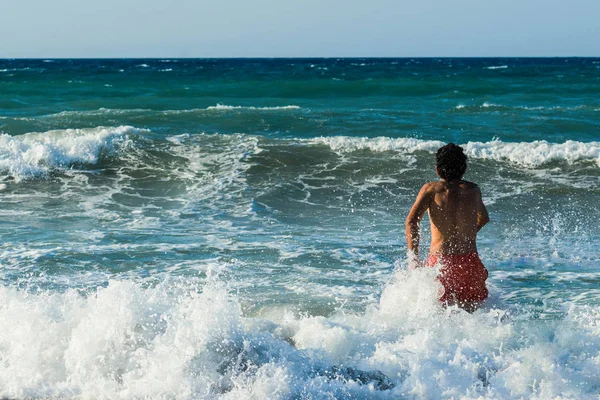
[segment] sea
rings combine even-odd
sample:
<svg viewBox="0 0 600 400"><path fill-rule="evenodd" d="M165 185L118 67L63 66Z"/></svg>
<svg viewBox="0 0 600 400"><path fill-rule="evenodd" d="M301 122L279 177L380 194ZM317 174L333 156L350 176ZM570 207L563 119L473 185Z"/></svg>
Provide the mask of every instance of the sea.
<svg viewBox="0 0 600 400"><path fill-rule="evenodd" d="M599 399L600 387L600 58L343 58L287 59L1 59L0 69L0 399ZM435 151L449 141L461 145L470 159L465 179L478 183L492 221L479 232L478 253L489 272L487 301L473 314L437 302L436 268L408 270L404 220L422 184L435 179ZM427 216L422 223L421 254L426 255L430 229Z"/></svg>

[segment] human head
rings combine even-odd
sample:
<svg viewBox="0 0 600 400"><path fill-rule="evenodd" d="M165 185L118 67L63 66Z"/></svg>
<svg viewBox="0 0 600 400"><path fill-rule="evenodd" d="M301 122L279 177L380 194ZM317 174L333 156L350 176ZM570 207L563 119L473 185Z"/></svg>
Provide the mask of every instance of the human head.
<svg viewBox="0 0 600 400"><path fill-rule="evenodd" d="M436 171L439 176L446 181L453 180L460 180L466 171L467 167L467 157L464 153L462 148L454 143L450 143L440 148L439 148L436 154Z"/></svg>

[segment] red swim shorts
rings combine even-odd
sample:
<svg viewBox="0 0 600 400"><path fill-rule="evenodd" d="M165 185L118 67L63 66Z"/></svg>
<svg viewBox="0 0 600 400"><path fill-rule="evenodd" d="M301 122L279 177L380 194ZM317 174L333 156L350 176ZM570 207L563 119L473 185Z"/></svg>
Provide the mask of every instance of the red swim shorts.
<svg viewBox="0 0 600 400"><path fill-rule="evenodd" d="M488 295L488 291L485 285L485 281L489 274L479 258L477 253L469 253L467 254L455 254L429 255L424 265L431 267L440 264L440 272L437 279L443 284L444 291L439 300L443 302L449 301L464 302L480 302L486 299Z"/></svg>

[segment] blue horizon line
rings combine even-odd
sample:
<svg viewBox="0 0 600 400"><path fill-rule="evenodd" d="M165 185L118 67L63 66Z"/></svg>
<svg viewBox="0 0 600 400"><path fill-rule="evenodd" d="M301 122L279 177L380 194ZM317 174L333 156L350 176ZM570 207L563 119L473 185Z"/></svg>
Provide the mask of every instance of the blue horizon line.
<svg viewBox="0 0 600 400"><path fill-rule="evenodd" d="M355 56L320 56L280 57L276 56L272 57L246 57L242 56L224 57L157 57L153 56L151 57L0 57L1 61L12 60L167 60L264 60L330 60L334 59L347 60L398 60L421 59L425 60L438 59L466 59L481 60L492 59L496 60L501 59L510 59L514 60L521 59L598 59L600 56L419 56L415 57L407 56L369 56L365 57Z"/></svg>

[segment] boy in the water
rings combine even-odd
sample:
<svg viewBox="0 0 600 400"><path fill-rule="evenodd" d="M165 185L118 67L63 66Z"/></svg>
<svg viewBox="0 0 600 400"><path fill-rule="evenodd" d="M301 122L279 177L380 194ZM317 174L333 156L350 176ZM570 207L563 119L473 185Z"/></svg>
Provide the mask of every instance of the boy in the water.
<svg viewBox="0 0 600 400"><path fill-rule="evenodd" d="M478 231L490 221L478 185L461 179L467 168L467 158L461 147L451 143L438 149L436 156L436 172L442 180L426 183L420 191L406 219L406 235L411 269L420 266L418 249L420 237L419 232L419 224L424 213L428 210L431 228L431 240L430 253L424 264L426 266L440 265L440 273L438 278L444 289L439 300L449 305L455 304L472 313L487 297L488 293L485 284L488 274L478 256L476 244L476 236Z"/></svg>

